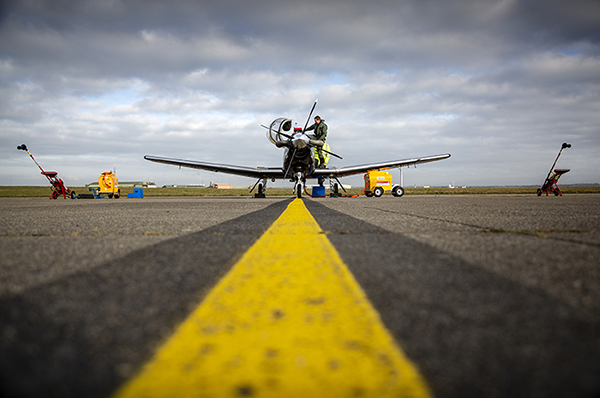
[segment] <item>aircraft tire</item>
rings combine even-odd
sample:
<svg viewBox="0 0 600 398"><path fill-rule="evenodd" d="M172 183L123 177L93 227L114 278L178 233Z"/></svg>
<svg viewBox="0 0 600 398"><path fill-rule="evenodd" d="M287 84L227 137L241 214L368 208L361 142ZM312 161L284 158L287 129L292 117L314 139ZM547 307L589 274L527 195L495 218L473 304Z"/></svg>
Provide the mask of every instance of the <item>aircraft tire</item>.
<svg viewBox="0 0 600 398"><path fill-rule="evenodd" d="M537 190L537 196L541 196L542 195L542 191L539 187Z"/></svg>
<svg viewBox="0 0 600 398"><path fill-rule="evenodd" d="M384 192L383 188L379 187L376 187L373 191L373 195L376 197L380 197L382 196Z"/></svg>
<svg viewBox="0 0 600 398"><path fill-rule="evenodd" d="M298 198L300 199L302 196L302 184L298 184L297 187L296 191L297 195L297 199Z"/></svg>

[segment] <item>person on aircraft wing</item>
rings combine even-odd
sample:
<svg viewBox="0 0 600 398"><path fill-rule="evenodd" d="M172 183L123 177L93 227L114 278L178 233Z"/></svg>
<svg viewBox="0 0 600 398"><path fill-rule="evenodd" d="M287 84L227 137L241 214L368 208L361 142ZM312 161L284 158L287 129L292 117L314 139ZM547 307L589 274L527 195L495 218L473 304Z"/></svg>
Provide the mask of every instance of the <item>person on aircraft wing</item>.
<svg viewBox="0 0 600 398"><path fill-rule="evenodd" d="M306 129L306 131L315 130L315 133L308 136L312 139L321 140L324 142L326 141L328 127L321 118L322 117L316 115L314 119L315 123ZM322 147L317 147L317 151L319 159L319 168L325 168L325 163L324 156L322 151Z"/></svg>

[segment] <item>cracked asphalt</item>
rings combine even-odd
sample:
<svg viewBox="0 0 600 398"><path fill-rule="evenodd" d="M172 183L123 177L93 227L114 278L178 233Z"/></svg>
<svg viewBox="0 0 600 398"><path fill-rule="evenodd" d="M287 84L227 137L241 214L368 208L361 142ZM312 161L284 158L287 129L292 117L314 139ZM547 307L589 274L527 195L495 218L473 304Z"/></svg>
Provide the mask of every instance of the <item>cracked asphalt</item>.
<svg viewBox="0 0 600 398"><path fill-rule="evenodd" d="M513 196L406 196L398 199L387 195L381 198L346 198L304 199L307 207L342 257L397 342L418 367L437 397L561 396L592 397L600 394L600 195L570 195L561 197ZM97 200L0 199L0 357L0 396L106 397L130 378L217 282L285 209L291 198L276 197L264 199L230 198L161 198Z"/></svg>

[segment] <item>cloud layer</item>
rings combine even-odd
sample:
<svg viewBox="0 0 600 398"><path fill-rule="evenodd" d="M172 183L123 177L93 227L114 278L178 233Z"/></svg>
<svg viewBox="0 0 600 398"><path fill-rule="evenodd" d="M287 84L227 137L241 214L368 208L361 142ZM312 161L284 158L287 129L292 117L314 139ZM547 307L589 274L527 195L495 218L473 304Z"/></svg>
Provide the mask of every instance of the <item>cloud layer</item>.
<svg viewBox="0 0 600 398"><path fill-rule="evenodd" d="M303 126L314 99L319 98L317 111L329 124L331 149L345 158L333 165L348 165L450 152L452 159L405 171L405 185L508 185L541 184L563 141L574 145L563 153L559 166L573 169L562 182L600 183L600 2L594 1L377 1L303 1L290 3L270 1L84 1L26 0L2 3L0 26L0 185L45 185L35 166L16 146L25 142L43 167L57 170L70 186L82 185L95 180L101 172L116 168L121 180L155 180L158 184L223 182L250 184L248 179L153 164L142 160L148 154L244 165L280 166L282 153L265 139L263 125L280 116L292 117ZM358 176L348 182L360 185Z"/></svg>

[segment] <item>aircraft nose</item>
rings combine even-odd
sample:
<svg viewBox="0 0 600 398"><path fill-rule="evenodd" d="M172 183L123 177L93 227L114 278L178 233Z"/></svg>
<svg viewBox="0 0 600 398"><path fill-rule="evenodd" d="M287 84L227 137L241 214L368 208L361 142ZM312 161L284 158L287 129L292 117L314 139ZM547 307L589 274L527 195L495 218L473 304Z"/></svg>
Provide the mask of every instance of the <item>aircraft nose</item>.
<svg viewBox="0 0 600 398"><path fill-rule="evenodd" d="M293 139L293 143L294 147L299 148L299 149L304 148L308 146L309 138L304 134L296 134Z"/></svg>

